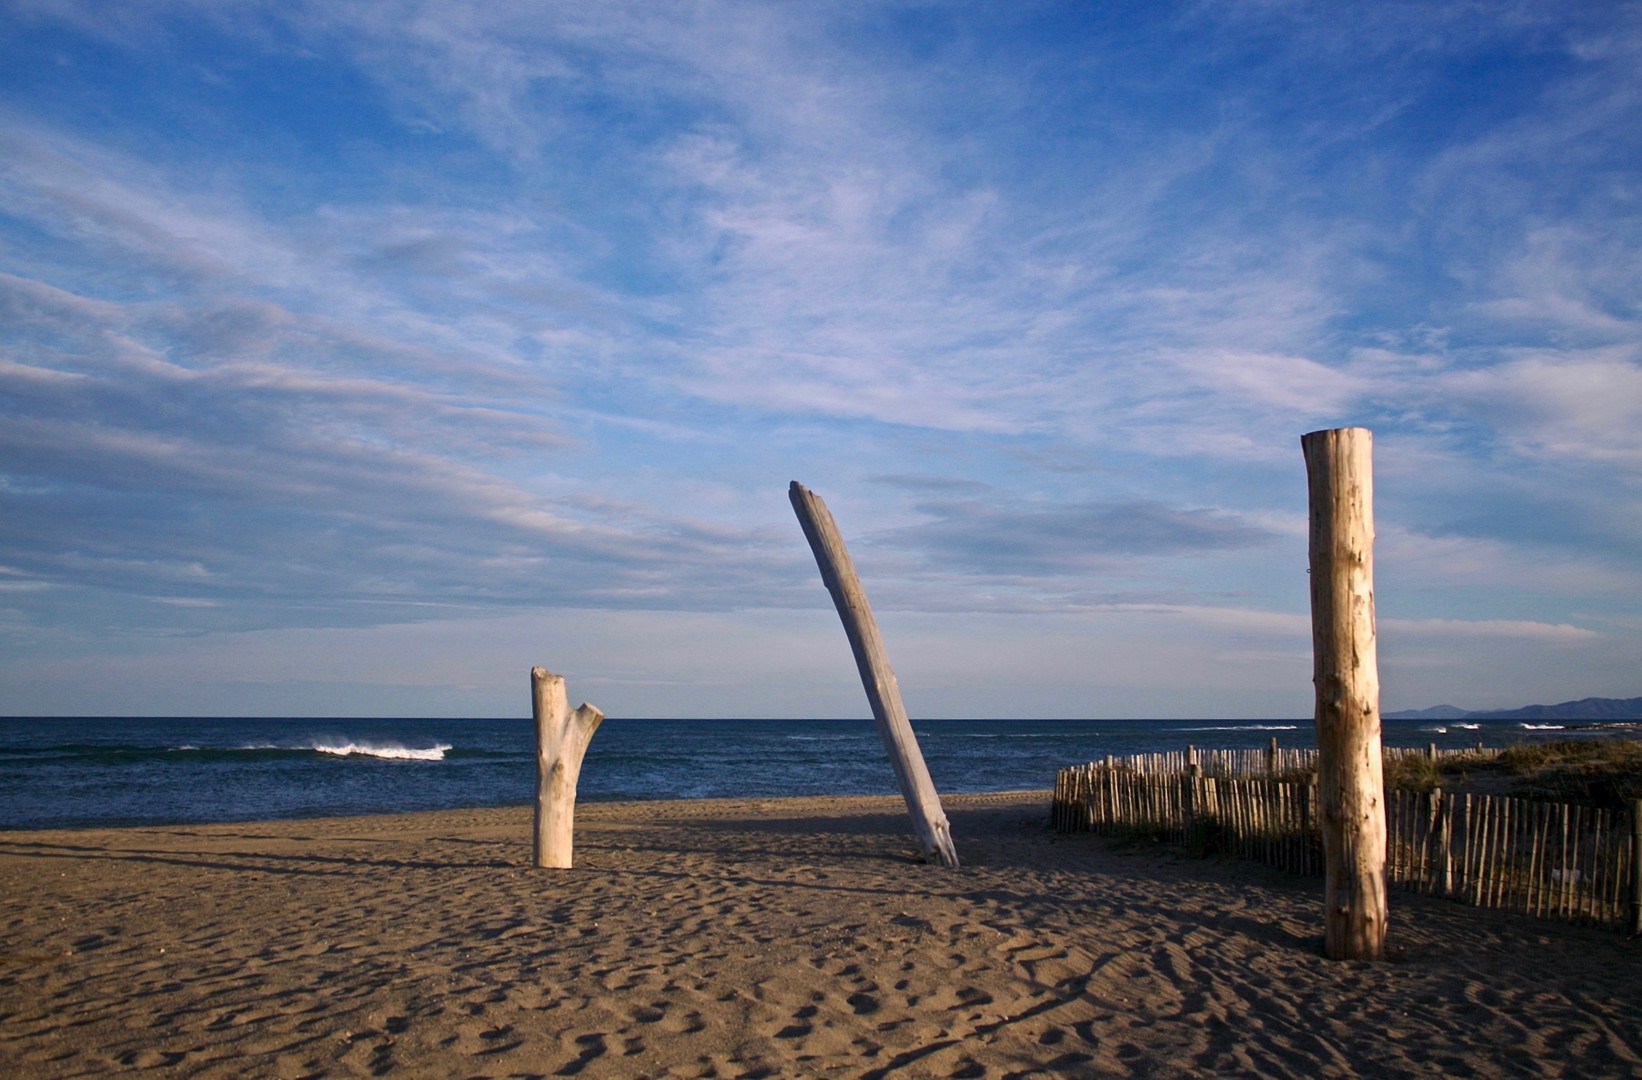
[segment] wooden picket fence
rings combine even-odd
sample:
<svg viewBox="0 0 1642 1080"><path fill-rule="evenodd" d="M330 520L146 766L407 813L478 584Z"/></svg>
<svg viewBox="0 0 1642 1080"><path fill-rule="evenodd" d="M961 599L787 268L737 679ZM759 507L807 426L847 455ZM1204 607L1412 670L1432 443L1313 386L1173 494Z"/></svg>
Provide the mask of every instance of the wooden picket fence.
<svg viewBox="0 0 1642 1080"><path fill-rule="evenodd" d="M1173 775L1187 773L1195 763L1205 775L1231 777L1291 776L1297 773L1316 772L1318 752L1314 749L1279 747L1274 738L1267 748L1230 750L1189 747L1184 751L1169 751L1117 757L1109 756L1103 761L1075 767L1087 769L1118 768L1149 775ZM1503 752L1500 748L1487 748L1479 744L1473 748L1451 749L1404 747L1385 747L1382 752L1387 764L1403 759L1412 758L1464 764L1475 764L1493 760Z"/></svg>
<svg viewBox="0 0 1642 1080"><path fill-rule="evenodd" d="M1450 897L1478 906L1635 931L1637 894L1635 837L1638 826L1635 813L1488 795L1455 795L1437 790L1429 792L1397 791L1387 792L1387 881L1408 890Z"/></svg>
<svg viewBox="0 0 1642 1080"><path fill-rule="evenodd" d="M1238 777L1268 776L1316 769L1316 751L1297 748L1280 748L1274 745L1268 748L1247 750L1210 750L1191 747L1184 751L1171 751L1108 758L1103 762L1092 763L1082 768L1120 768L1146 775L1177 775L1187 773L1194 763L1207 775Z"/></svg>
<svg viewBox="0 0 1642 1080"><path fill-rule="evenodd" d="M1323 866L1320 831L1315 822L1315 786L1266 779L1151 773L1096 766L1059 770L1052 807L1052 824L1058 831L1137 832L1180 844L1200 844L1303 874L1321 874Z"/></svg>
<svg viewBox="0 0 1642 1080"><path fill-rule="evenodd" d="M1531 915L1642 933L1642 879L1636 857L1641 826L1637 814L1495 796L1434 792L1387 792L1388 886ZM1058 770L1051 819L1057 831L1131 832L1253 859L1294 873L1321 876L1324 866L1315 784L1189 770L1171 774L1097 763Z"/></svg>

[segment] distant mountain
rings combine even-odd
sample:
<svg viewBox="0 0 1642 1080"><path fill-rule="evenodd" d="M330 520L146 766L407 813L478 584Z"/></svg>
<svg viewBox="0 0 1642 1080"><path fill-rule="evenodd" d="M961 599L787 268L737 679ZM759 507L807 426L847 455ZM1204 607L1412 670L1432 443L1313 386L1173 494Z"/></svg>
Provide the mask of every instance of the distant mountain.
<svg viewBox="0 0 1642 1080"><path fill-rule="evenodd" d="M1551 705L1533 705L1516 709L1467 711L1448 705L1441 705L1421 710L1402 710L1383 714L1384 719L1445 721L1464 719L1477 719L1535 721L1605 721L1642 719L1642 697L1627 699L1597 698L1593 697Z"/></svg>
<svg viewBox="0 0 1642 1080"><path fill-rule="evenodd" d="M1642 698L1621 699L1599 698L1588 698L1552 705L1534 705L1512 710L1473 711L1468 717L1486 719L1549 720L1611 720L1642 719Z"/></svg>
<svg viewBox="0 0 1642 1080"><path fill-rule="evenodd" d="M1470 715L1467 711L1447 704L1416 710L1402 710L1383 714L1383 719L1404 720L1423 720L1442 721L1462 719Z"/></svg>

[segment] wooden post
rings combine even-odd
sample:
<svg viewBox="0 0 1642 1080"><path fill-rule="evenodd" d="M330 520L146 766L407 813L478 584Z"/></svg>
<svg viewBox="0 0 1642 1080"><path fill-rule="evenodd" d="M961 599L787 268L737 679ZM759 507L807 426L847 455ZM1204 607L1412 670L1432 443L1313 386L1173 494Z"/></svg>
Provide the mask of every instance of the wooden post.
<svg viewBox="0 0 1642 1080"><path fill-rule="evenodd" d="M1276 736L1271 736L1269 742L1267 753L1267 772L1274 775L1278 772L1278 763L1279 755L1278 740Z"/></svg>
<svg viewBox="0 0 1642 1080"><path fill-rule="evenodd" d="M903 706L897 682L866 597L838 529L821 498L793 480L788 495L816 559L823 581L834 601L850 643L867 696L926 860L954 868L959 865L949 826Z"/></svg>
<svg viewBox="0 0 1642 1080"><path fill-rule="evenodd" d="M1438 893L1438 884L1437 859L1440 853L1440 846L1435 843L1442 816L1443 793L1441 787L1436 787L1429 793L1426 831L1422 844L1420 859L1423 874L1425 874L1425 891L1432 895Z"/></svg>
<svg viewBox="0 0 1642 1080"><path fill-rule="evenodd" d="M537 783L534 820L534 866L538 868L568 868L572 866L574 808L580 768L588 743L604 717L600 710L585 702L576 710L569 709L564 678L537 666L531 672L537 744Z"/></svg>
<svg viewBox="0 0 1642 1080"><path fill-rule="evenodd" d="M1385 876L1386 834L1373 583L1373 544L1371 432L1362 428L1346 428L1311 432L1301 439L1308 474L1310 571L1320 806L1325 856L1325 954L1332 959L1380 959L1388 913Z"/></svg>
<svg viewBox="0 0 1642 1080"><path fill-rule="evenodd" d="M1630 931L1632 935L1642 935L1642 800L1633 800L1631 807L1631 874L1632 892L1630 917Z"/></svg>

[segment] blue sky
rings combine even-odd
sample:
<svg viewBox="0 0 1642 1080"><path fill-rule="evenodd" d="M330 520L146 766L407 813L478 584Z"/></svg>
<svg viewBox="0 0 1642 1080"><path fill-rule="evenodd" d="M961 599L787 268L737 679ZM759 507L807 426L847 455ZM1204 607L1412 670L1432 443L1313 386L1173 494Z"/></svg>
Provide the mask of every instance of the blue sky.
<svg viewBox="0 0 1642 1080"><path fill-rule="evenodd" d="M1636 4L1017 4L77 3L0 3L0 713L515 715L528 711L527 668L545 663L613 716L864 716L847 648L784 494L795 477L827 499L861 569L914 716L1306 716L1311 707L1302 432L1355 424L1374 429L1383 707L1492 706L1642 692L1642 80L1642 12Z"/></svg>

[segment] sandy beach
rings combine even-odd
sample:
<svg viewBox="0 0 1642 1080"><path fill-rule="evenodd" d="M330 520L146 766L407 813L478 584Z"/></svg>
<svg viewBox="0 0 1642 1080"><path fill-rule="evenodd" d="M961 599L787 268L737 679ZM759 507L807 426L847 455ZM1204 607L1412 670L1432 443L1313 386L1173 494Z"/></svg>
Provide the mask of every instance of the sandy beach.
<svg viewBox="0 0 1642 1080"><path fill-rule="evenodd" d="M180 1076L722 1077L809 1076L1628 1076L1642 1074L1642 945L1614 935L1394 893L1393 963L1330 963L1320 956L1319 884L1250 864L1184 858L1161 849L1126 850L1091 836L1059 837L1046 829L1046 792L947 798L964 868L953 872L917 863L898 799L814 799L585 804L579 808L576 869L529 870L530 811L514 808L229 825L0 833L0 1074L17 1077L93 1076L139 1069Z"/></svg>

